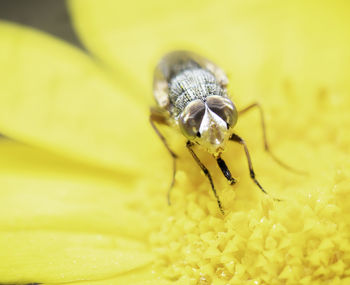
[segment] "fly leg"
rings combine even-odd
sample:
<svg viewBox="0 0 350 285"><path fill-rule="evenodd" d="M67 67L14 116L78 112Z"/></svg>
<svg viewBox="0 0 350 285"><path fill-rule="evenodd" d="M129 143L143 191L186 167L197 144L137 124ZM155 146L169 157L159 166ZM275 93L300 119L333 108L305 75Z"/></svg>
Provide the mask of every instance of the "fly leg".
<svg viewBox="0 0 350 285"><path fill-rule="evenodd" d="M152 127L158 136L161 140L173 159L173 170L172 181L168 190L167 197L168 202L169 206L171 204L170 193L175 183L176 167L176 162L177 156L170 148L165 138L161 133L157 127L155 123L161 124L168 125L166 114L165 116L163 112L156 110L158 109L151 108L150 121Z"/></svg>
<svg viewBox="0 0 350 285"><path fill-rule="evenodd" d="M251 159L247 146L245 142L242 138L235 134L232 134L230 138L229 139L240 144L244 147L244 149L248 164L250 175L251 178L254 182L260 189L264 194L269 195L264 189L258 181L255 176L256 176L253 168ZM274 199L277 200L279 199Z"/></svg>
<svg viewBox="0 0 350 285"><path fill-rule="evenodd" d="M232 177L232 176L224 160L219 157L217 158L216 158L218 165L220 169L224 175L227 180L229 181L230 185L232 185L236 183L236 179Z"/></svg>
<svg viewBox="0 0 350 285"><path fill-rule="evenodd" d="M199 159L197 155L195 153L192 148L194 144L189 141L188 140L186 146L194 159L198 165L207 177L209 181L213 192L218 204L220 210L223 215L224 215L224 210L223 210L221 202L214 186L214 184L211 176L208 169L205 166Z"/></svg>
<svg viewBox="0 0 350 285"><path fill-rule="evenodd" d="M248 106L238 112L239 116L254 108L256 108L259 110L261 126L262 130L264 146L264 150L269 153L269 154L275 162L286 169L295 173L301 174L305 175L306 173L302 171L293 168L282 161L272 152L269 146L266 133L266 128L263 110L261 106L258 102L255 102Z"/></svg>

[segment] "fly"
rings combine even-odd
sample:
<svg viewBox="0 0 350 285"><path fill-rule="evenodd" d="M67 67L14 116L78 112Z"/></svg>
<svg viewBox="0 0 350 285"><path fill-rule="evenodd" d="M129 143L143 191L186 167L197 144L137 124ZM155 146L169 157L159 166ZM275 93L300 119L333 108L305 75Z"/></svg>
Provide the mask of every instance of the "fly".
<svg viewBox="0 0 350 285"><path fill-rule="evenodd" d="M261 185L256 178L251 159L246 143L240 136L232 131L237 122L238 116L254 108L259 109L265 150L280 164L289 169L289 167L275 157L269 148L266 137L264 118L262 108L258 103L254 103L239 111L229 97L227 91L228 79L224 71L210 61L196 54L186 51L174 51L164 56L157 65L154 75L153 90L157 106L151 108L150 123L173 159L173 173L171 185L168 192L168 201L170 205L170 191L175 183L176 165L177 156L170 148L166 140L157 127L155 123L178 128L187 139L186 147L198 165L207 177L221 213L224 214L222 204L215 187L210 172L200 160L194 151L194 146L199 145L214 157L225 178L233 185L237 182L232 175L221 155L225 148L228 141L232 141L238 143L243 147L248 164L250 177L264 194L268 194Z"/></svg>

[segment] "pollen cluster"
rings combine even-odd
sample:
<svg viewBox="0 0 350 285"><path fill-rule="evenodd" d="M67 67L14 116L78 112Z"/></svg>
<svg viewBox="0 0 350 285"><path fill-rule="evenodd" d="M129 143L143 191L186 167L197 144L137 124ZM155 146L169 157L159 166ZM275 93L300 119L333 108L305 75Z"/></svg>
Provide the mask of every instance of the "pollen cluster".
<svg viewBox="0 0 350 285"><path fill-rule="evenodd" d="M315 113L305 113L305 125L291 128L298 134L307 130L309 122L319 121L320 125L316 125L303 139L303 150L301 160L308 169L309 174L304 177L295 177L290 174L285 174L290 178L284 179L278 166L260 170L260 176L273 176L274 180L273 188L279 189L278 195L283 197L281 202L274 201L271 197L262 194L248 181L250 176L242 176L241 183L233 187L227 186L221 192L225 210L225 216L220 214L206 178L191 171L181 171L177 177L177 187L173 190L181 193L176 196L177 204L169 208L169 216L159 232L151 236L151 241L158 254L158 267L162 268L165 277L180 284L280 284L350 284L350 199L349 195L350 164L346 158L350 140L340 130L350 124L350 117L342 115L341 109L346 109L349 104L342 105L338 104L325 108L321 119L316 117ZM283 131L284 127L282 123L274 127ZM287 152L287 159L297 155ZM319 98L315 96L309 103L316 102ZM292 149L294 145L288 144L285 149ZM307 155L315 159L306 159ZM216 172L215 178L220 180Z"/></svg>

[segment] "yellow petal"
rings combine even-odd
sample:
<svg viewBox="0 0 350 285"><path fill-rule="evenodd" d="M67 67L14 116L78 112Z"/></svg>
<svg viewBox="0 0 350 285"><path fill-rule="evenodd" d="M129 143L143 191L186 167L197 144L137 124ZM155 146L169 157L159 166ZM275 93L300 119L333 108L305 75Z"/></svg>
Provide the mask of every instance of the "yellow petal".
<svg viewBox="0 0 350 285"><path fill-rule="evenodd" d="M112 83L87 55L76 49L56 39L33 30L1 22L0 29L0 63L1 67L0 76L1 80L0 89L0 126L1 132L18 140L52 149L58 152L96 163L139 173L145 169L144 165L148 162L152 163L153 154L157 151L151 140L155 138L148 121L148 106L143 106L128 96L128 92L119 88Z"/></svg>
<svg viewBox="0 0 350 285"><path fill-rule="evenodd" d="M115 178L115 174L62 158L52 154L8 141L2 140L0 146L0 197L0 283L58 282L71 282L81 280L99 280L117 276L122 273L131 271L152 263L154 258L147 245L149 233L159 226L158 218L153 216L146 199L136 200L143 195L132 189L133 186Z"/></svg>
<svg viewBox="0 0 350 285"><path fill-rule="evenodd" d="M233 93L238 95L238 99L248 103L253 98L261 100L272 95L279 96L286 81L293 84L293 89L300 93L319 90L320 86L334 86L338 83L349 86L347 75L350 70L350 35L347 31L350 24L348 15L350 5L347 1L320 2L315 0L306 2L301 0L282 2L272 0L266 1L169 1L154 0L142 2L106 0L102 1L86 0L70 0L69 5L76 29L81 38L88 48L108 65L128 75L130 91L139 81L147 92L151 91L152 71L156 62L165 52L174 49L191 49L211 58L228 72ZM151 99L141 92L133 92L140 100Z"/></svg>
<svg viewBox="0 0 350 285"><path fill-rule="evenodd" d="M98 1L84 1L74 0L68 2L73 20L77 31L83 41L92 52L104 61L106 65L113 67L117 71L128 75L128 84L131 90L135 84L142 85L148 95L151 90L152 72L157 61L165 52L175 48L182 49L198 49L215 52L214 48L227 43L222 41L222 30L227 23L226 6L219 7L222 1L217 4L212 1L156 1L138 2ZM147 102L151 102L151 97L139 92L133 92L134 95Z"/></svg>
<svg viewBox="0 0 350 285"><path fill-rule="evenodd" d="M122 179L118 179L115 173L106 171L62 158L44 151L6 141L1 141L0 148L0 179L2 186L0 191L1 195L0 204L0 228L7 231L12 230L43 230L103 233L104 234L118 234L135 239L144 240L149 232L157 226L149 215L145 224L144 218L151 213L144 212L147 207L147 202L138 200L143 194L135 190L136 186L132 183L127 183Z"/></svg>
<svg viewBox="0 0 350 285"><path fill-rule="evenodd" d="M147 285L162 285L175 284L171 280L168 280L162 277L161 273L156 271L152 266L147 266L145 267L136 269L104 280L92 281L83 282L79 282L79 284L84 285L101 285L118 284ZM76 283L64 283L67 285L73 285ZM176 284L186 284L188 283L182 283L178 282Z"/></svg>
<svg viewBox="0 0 350 285"><path fill-rule="evenodd" d="M41 283L45 282L50 283L60 283L87 280L95 280L106 279L144 266L151 263L153 258L144 245L138 242L100 234L74 233L37 230L39 231L12 231L14 232L1 231L0 240L0 255L1 259L0 274L0 279L2 283Z"/></svg>

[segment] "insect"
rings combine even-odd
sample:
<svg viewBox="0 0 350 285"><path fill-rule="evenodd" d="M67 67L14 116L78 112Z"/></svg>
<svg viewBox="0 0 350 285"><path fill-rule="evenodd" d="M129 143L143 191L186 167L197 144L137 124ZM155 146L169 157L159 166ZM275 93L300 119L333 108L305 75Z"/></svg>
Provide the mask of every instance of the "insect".
<svg viewBox="0 0 350 285"><path fill-rule="evenodd" d="M154 74L153 90L157 106L151 108L150 123L173 159L173 173L171 185L168 192L168 201L170 205L170 191L175 183L176 165L177 156L170 148L165 138L155 124L162 124L179 129L187 139L186 147L209 181L220 211L224 214L222 204L215 187L210 172L197 156L194 149L197 144L213 156L226 179L232 185L237 183L221 156L229 140L238 143L243 147L248 164L250 177L264 194L268 194L261 185L256 178L251 159L246 143L240 136L232 131L237 122L238 116L254 108L259 109L265 148L277 162L286 168L290 168L274 156L269 149L266 138L264 118L262 108L258 103L254 103L239 111L227 94L228 79L223 70L210 61L196 54L186 51L174 51L164 56L157 65Z"/></svg>

